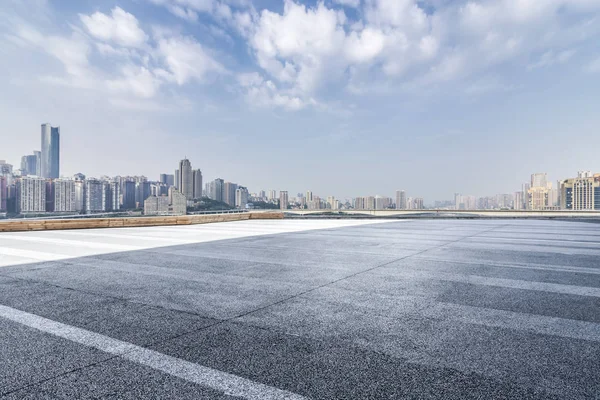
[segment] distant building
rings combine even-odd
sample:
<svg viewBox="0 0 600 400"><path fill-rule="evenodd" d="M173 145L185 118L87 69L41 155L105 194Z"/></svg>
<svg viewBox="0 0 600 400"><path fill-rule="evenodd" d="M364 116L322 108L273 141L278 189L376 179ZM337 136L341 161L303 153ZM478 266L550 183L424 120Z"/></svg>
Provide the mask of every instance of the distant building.
<svg viewBox="0 0 600 400"><path fill-rule="evenodd" d="M404 190L400 190L402 191L396 191L396 209L403 210L407 209L406 200L406 194Z"/></svg>
<svg viewBox="0 0 600 400"><path fill-rule="evenodd" d="M236 189L236 197L235 206L242 209L246 208L246 207L248 203L248 196L249 198L248 190L246 187L240 186Z"/></svg>
<svg viewBox="0 0 600 400"><path fill-rule="evenodd" d="M177 185L177 189L189 200L192 200L194 196L194 184L192 167L191 162L187 159L182 159L179 164L179 180Z"/></svg>
<svg viewBox="0 0 600 400"><path fill-rule="evenodd" d="M60 163L60 127L53 127L47 123L41 125L41 169L40 167L41 177L54 179L59 177L60 171L59 167Z"/></svg>
<svg viewBox="0 0 600 400"><path fill-rule="evenodd" d="M203 178L202 173L200 169L195 169L197 170L193 170L193 198L195 199L199 199L204 196L203 195Z"/></svg>
<svg viewBox="0 0 600 400"><path fill-rule="evenodd" d="M169 214L169 210L170 202L168 196L151 196L144 201L144 215L164 215Z"/></svg>
<svg viewBox="0 0 600 400"><path fill-rule="evenodd" d="M573 178L564 180L560 182L561 192L560 197L561 209L577 211L592 210L600 210L600 174L593 175L588 171L580 171L577 178Z"/></svg>
<svg viewBox="0 0 600 400"><path fill-rule="evenodd" d="M78 211L76 208L76 190L75 181L71 179L56 179L47 182L48 191L47 192L47 197L48 203L47 211L60 213L61 212L74 212Z"/></svg>
<svg viewBox="0 0 600 400"><path fill-rule="evenodd" d="M85 213L89 214L106 212L106 205L107 195L106 191L107 187L104 182L96 179L87 179L85 182L85 190L86 194L85 201Z"/></svg>
<svg viewBox="0 0 600 400"><path fill-rule="evenodd" d="M3 212L7 211L7 199L8 195L7 190L7 181L6 177L0 175L0 211L4 211Z"/></svg>
<svg viewBox="0 0 600 400"><path fill-rule="evenodd" d="M269 201L273 201L277 200L277 191L275 190L269 190L268 195L268 199Z"/></svg>
<svg viewBox="0 0 600 400"><path fill-rule="evenodd" d="M313 195L312 191L307 191L306 194L306 202L308 203L313 202Z"/></svg>
<svg viewBox="0 0 600 400"><path fill-rule="evenodd" d="M16 212L21 214L30 213L42 213L46 212L46 179L39 177L22 177L16 181Z"/></svg>
<svg viewBox="0 0 600 400"><path fill-rule="evenodd" d="M35 150L33 155L26 155L21 158L21 171L22 175L40 176L41 160L41 153L36 151Z"/></svg>
<svg viewBox="0 0 600 400"><path fill-rule="evenodd" d="M150 195L150 183L145 176L139 176L135 178L135 208L143 207L144 202Z"/></svg>
<svg viewBox="0 0 600 400"><path fill-rule="evenodd" d="M106 211L119 211L121 207L121 184L117 181L111 181L109 182L104 182L105 186L105 193L106 199L105 203Z"/></svg>
<svg viewBox="0 0 600 400"><path fill-rule="evenodd" d="M546 210L553 207L551 194L552 188L551 182L548 182L546 173L535 173L531 175L531 181L530 186L526 193L527 195L527 204L526 208L530 210Z"/></svg>
<svg viewBox="0 0 600 400"><path fill-rule="evenodd" d="M223 202L224 202L230 206L234 207L236 204L235 202L236 198L236 191L238 187L238 185L234 183L230 182L225 182L223 188Z"/></svg>
<svg viewBox="0 0 600 400"><path fill-rule="evenodd" d="M288 192L286 191L280 191L280 209L283 210L287 210L289 201L288 196Z"/></svg>
<svg viewBox="0 0 600 400"><path fill-rule="evenodd" d="M175 176L172 174L160 174L160 178L159 179L160 183L164 184L168 186L173 186L175 181Z"/></svg>
<svg viewBox="0 0 600 400"><path fill-rule="evenodd" d="M209 190L209 197L214 200L223 202L224 200L224 180L220 178L218 178L211 182L210 181Z"/></svg>

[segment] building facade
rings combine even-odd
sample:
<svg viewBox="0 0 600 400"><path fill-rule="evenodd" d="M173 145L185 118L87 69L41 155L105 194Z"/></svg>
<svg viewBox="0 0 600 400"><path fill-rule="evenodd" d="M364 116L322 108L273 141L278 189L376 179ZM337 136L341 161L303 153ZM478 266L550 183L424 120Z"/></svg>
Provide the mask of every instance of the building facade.
<svg viewBox="0 0 600 400"><path fill-rule="evenodd" d="M187 159L180 160L178 172L179 176L179 181L177 185L177 189L189 200L192 200L194 196L194 183L192 167L191 162Z"/></svg>
<svg viewBox="0 0 600 400"><path fill-rule="evenodd" d="M286 191L280 191L280 195L279 199L280 203L280 209L283 210L287 210L289 201L288 194L288 192Z"/></svg>
<svg viewBox="0 0 600 400"><path fill-rule="evenodd" d="M41 125L41 156L40 154L41 162L40 173L41 177L54 179L59 178L60 170L59 166L60 164L60 127L52 127L50 124L46 123Z"/></svg>
<svg viewBox="0 0 600 400"><path fill-rule="evenodd" d="M239 186L236 190L236 196L235 207L243 209L247 207L249 194L247 188L242 186Z"/></svg>
<svg viewBox="0 0 600 400"><path fill-rule="evenodd" d="M577 211L592 210L600 210L600 174L593 175L587 171L582 171L578 173L578 177L564 180L560 182L561 188L560 199L561 209Z"/></svg>
<svg viewBox="0 0 600 400"><path fill-rule="evenodd" d="M193 170L193 197L194 199L198 199L202 198L203 194L203 178L202 173L200 169L195 169L197 170Z"/></svg>
<svg viewBox="0 0 600 400"><path fill-rule="evenodd" d="M48 197L50 206L47 211L56 212L74 212L78 211L76 205L76 190L75 181L71 179L55 179L48 183L51 189Z"/></svg>
<svg viewBox="0 0 600 400"><path fill-rule="evenodd" d="M95 179L87 179L85 182L85 190L86 194L85 199L85 213L89 214L106 212L106 202L107 198L106 187L105 182Z"/></svg>
<svg viewBox="0 0 600 400"><path fill-rule="evenodd" d="M46 179L39 177L22 177L16 181L16 212L20 214L33 213L42 213L46 212Z"/></svg>

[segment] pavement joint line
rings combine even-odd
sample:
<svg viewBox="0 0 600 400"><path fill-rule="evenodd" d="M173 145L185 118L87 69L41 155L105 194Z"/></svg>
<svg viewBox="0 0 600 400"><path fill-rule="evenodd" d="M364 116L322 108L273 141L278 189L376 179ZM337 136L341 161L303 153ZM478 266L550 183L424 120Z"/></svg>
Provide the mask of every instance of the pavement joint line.
<svg viewBox="0 0 600 400"><path fill-rule="evenodd" d="M96 363L101 363L113 358L118 357L190 382L230 395L252 400L282 399L297 400L304 400L306 397L281 389L250 380L242 377L184 360L87 330L68 325L0 304L0 317L40 331L46 333L105 352L114 356Z"/></svg>

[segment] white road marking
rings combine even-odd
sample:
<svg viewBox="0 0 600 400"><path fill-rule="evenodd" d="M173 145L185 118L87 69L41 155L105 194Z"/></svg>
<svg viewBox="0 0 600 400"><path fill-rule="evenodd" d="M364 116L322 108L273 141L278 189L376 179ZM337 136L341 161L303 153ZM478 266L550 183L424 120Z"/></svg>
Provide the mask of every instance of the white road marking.
<svg viewBox="0 0 600 400"><path fill-rule="evenodd" d="M184 380L222 392L227 395L241 397L247 399L279 399L302 400L306 398L294 393L260 383L238 376L170 356L126 342L111 338L107 336L58 322L0 304L0 317L86 346L91 347Z"/></svg>
<svg viewBox="0 0 600 400"><path fill-rule="evenodd" d="M117 252L149 249L170 246L274 234L298 232L310 230L327 229L390 222L390 220L250 220L232 222L192 225L152 227L110 228L69 231L42 231L7 233L0 233L0 267L26 263L27 260L17 262L12 258L2 256L15 256L30 260L43 261L52 261ZM49 252L37 251L37 243L62 246L72 246L78 254L60 254L60 250ZM122 239L122 243L116 244L114 239ZM18 247L14 242L22 242ZM75 235L77 240L71 239ZM24 244L28 249L23 249Z"/></svg>

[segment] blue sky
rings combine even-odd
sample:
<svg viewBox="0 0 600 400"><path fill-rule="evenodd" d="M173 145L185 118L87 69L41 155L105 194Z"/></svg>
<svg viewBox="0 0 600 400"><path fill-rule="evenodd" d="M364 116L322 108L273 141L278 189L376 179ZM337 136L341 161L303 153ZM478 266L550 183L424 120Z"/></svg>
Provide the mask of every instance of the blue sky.
<svg viewBox="0 0 600 400"><path fill-rule="evenodd" d="M0 158L17 164L21 156L39 148L39 125L45 121L62 127L62 174L81 172L91 176L144 174L152 178L173 170L184 155L203 171L205 179L220 177L249 186L251 191L274 189L297 193L309 189L323 196L392 195L397 188L430 201L451 198L454 192L481 195L515 192L532 172L547 172L552 180L572 176L581 169L600 171L600 119L598 109L600 86L600 0L340 0L299 2L292 0L160 0L80 1L5 0L0 5L0 116L4 127L0 145Z"/></svg>

